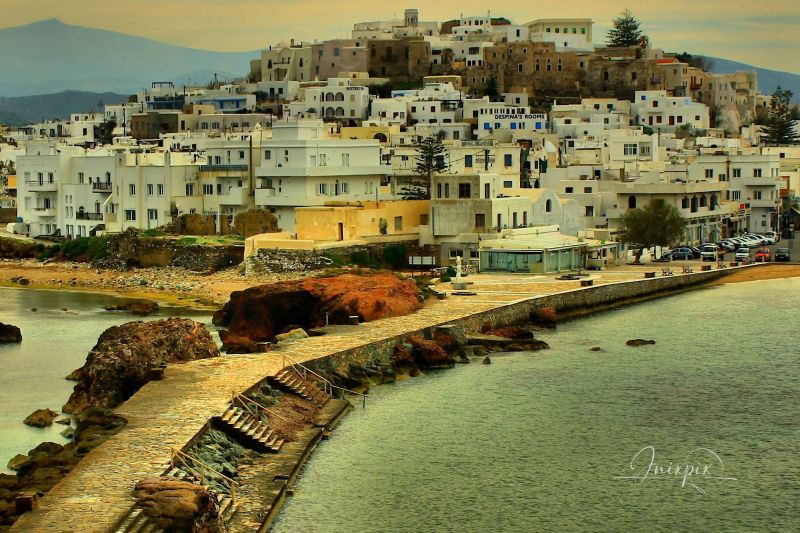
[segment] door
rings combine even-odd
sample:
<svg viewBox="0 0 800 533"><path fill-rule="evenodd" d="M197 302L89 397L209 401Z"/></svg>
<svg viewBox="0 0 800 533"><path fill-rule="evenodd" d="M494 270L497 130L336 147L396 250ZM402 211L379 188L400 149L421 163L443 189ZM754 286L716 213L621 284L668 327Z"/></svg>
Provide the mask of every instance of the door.
<svg viewBox="0 0 800 533"><path fill-rule="evenodd" d="M337 232L337 240L339 241L343 241L344 239L344 226L342 222L338 223Z"/></svg>
<svg viewBox="0 0 800 533"><path fill-rule="evenodd" d="M147 209L148 217L148 229L153 229L158 227L158 223L157 210L155 209Z"/></svg>

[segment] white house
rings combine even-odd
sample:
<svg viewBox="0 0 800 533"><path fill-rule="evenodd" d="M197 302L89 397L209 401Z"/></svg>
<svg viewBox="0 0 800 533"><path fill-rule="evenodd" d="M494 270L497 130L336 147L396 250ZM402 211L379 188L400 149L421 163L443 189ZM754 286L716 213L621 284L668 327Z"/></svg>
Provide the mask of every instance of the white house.
<svg viewBox="0 0 800 533"><path fill-rule="evenodd" d="M688 126L696 130L707 130L709 126L709 108L704 104L692 101L690 97L676 97L668 96L666 91L660 90L658 91L636 91L632 111L638 125L650 127L655 131L672 132L683 126Z"/></svg>

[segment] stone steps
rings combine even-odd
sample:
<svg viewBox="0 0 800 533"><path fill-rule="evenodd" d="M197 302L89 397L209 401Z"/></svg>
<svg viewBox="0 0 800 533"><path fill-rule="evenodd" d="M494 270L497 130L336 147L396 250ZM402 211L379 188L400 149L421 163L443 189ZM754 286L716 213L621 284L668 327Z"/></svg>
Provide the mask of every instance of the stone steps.
<svg viewBox="0 0 800 533"><path fill-rule="evenodd" d="M330 396L324 392L311 382L304 379L291 368L287 368L282 370L275 375L270 377L269 381L273 384L284 390L294 393L312 402L318 407L322 407L330 400Z"/></svg>
<svg viewBox="0 0 800 533"><path fill-rule="evenodd" d="M255 417L243 408L231 405L222 416L216 418L221 428L228 434L259 451L263 453L277 453L285 441L276 436L271 428L261 420Z"/></svg>

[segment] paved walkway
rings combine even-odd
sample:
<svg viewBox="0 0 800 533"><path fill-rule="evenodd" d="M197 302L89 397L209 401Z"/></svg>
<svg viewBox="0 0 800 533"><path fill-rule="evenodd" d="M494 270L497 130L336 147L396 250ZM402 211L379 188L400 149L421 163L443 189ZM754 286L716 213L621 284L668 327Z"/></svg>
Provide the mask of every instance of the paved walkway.
<svg viewBox="0 0 800 533"><path fill-rule="evenodd" d="M12 531L79 531L83 533L106 531L120 520L133 504L132 487L141 478L161 475L170 458L169 447L181 448L202 429L209 419L224 412L234 390L244 391L268 376L276 374L283 366L282 353L301 363L393 337L411 331L441 324L505 305L513 301L577 288L580 283L573 281L555 281L553 276L509 275L481 275L469 276L475 296L452 296L445 300L432 302L413 315L389 318L350 327L335 327L323 336L311 337L266 354L234 355L169 366L163 380L149 383L116 410L130 422L122 431L88 454L69 475L51 490L40 502L37 510L22 516L13 527ZM635 269L622 273L602 272L595 275L595 284L642 278L641 270Z"/></svg>

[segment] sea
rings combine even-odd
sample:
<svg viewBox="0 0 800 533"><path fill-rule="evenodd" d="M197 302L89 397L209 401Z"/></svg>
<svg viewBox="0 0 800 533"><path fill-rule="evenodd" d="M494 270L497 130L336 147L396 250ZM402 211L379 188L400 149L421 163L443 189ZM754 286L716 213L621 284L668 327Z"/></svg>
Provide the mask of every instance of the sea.
<svg viewBox="0 0 800 533"><path fill-rule="evenodd" d="M357 406L312 456L274 524L274 532L339 532L726 531L800 531L800 279L794 278L706 287L561 323L556 330L538 334L551 345L551 350L492 356L489 366L478 362L371 389L365 410ZM625 342L634 338L655 339L655 345L628 347Z"/></svg>
<svg viewBox="0 0 800 533"><path fill-rule="evenodd" d="M177 307L162 307L158 313L142 318L127 313L105 311L105 307L119 301L118 297L108 294L73 291L44 290L25 288L0 288L0 322L14 325L20 328L24 340L19 344L0 344L0 465L0 471L9 472L6 468L8 460L18 454L23 454L44 441L63 443L69 442L59 434L66 427L58 423L46 428L35 428L24 425L22 421L36 409L49 408L59 412L71 393L75 383L64 379L71 371L82 366L101 333L112 326L135 320L151 320L173 316L187 317L212 326L210 312Z"/></svg>

